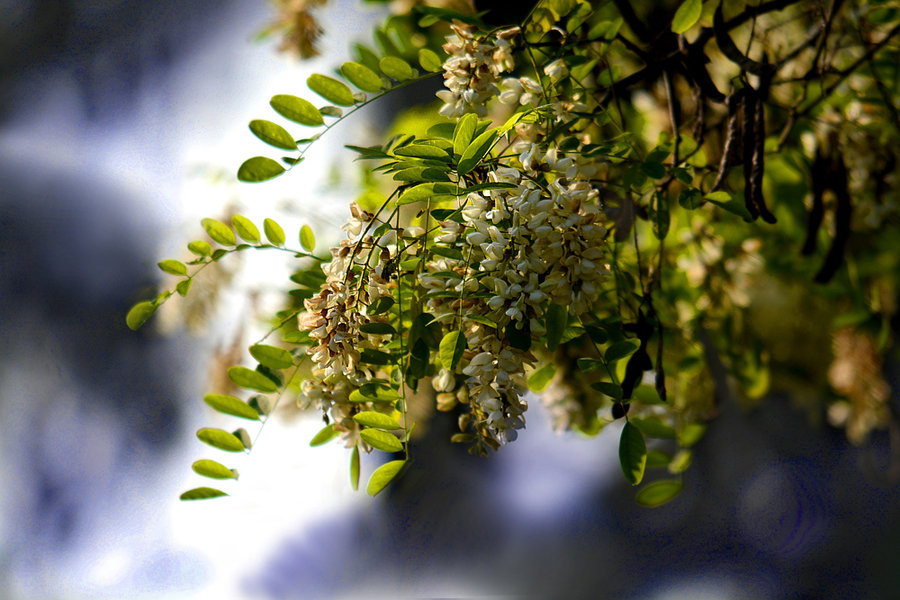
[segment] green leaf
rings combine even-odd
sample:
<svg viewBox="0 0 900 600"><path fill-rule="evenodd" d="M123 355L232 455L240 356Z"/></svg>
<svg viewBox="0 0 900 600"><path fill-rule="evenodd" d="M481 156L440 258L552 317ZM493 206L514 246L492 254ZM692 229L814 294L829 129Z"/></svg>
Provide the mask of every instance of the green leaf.
<svg viewBox="0 0 900 600"><path fill-rule="evenodd" d="M602 360L584 357L577 359L576 364L577 368L581 371L587 373L597 370L604 367L606 363Z"/></svg>
<svg viewBox="0 0 900 600"><path fill-rule="evenodd" d="M647 459L646 468L654 468L667 467L672 459L671 455L664 451L659 449L652 448L647 451Z"/></svg>
<svg viewBox="0 0 900 600"><path fill-rule="evenodd" d="M199 487L187 491L181 494L179 498L184 501L207 499L229 495L220 490L208 487Z"/></svg>
<svg viewBox="0 0 900 600"><path fill-rule="evenodd" d="M368 306L368 314L374 316L388 311L394 305L394 299L390 296L381 296Z"/></svg>
<svg viewBox="0 0 900 600"><path fill-rule="evenodd" d="M319 126L324 124L322 116L318 109L310 102L302 98L291 95L276 95L271 98L270 102L270 106L282 116L290 120L306 126Z"/></svg>
<svg viewBox="0 0 900 600"><path fill-rule="evenodd" d="M339 106L352 106L355 102L352 91L345 84L340 81L322 74L314 73L307 78L307 85L311 90L330 102Z"/></svg>
<svg viewBox="0 0 900 600"><path fill-rule="evenodd" d="M384 365L393 364L393 357L389 354L378 350L370 349L362 349L360 357L360 361L367 364Z"/></svg>
<svg viewBox="0 0 900 600"><path fill-rule="evenodd" d="M702 423L687 423L677 434L677 440L679 445L684 448L688 448L694 445L702 438L706 430L706 425Z"/></svg>
<svg viewBox="0 0 900 600"><path fill-rule="evenodd" d="M649 177L656 179L660 179L666 176L666 169L661 163L657 162L646 161L641 164L641 170Z"/></svg>
<svg viewBox="0 0 900 600"><path fill-rule="evenodd" d="M187 266L180 261L173 259L167 259L157 263L159 268L166 273L179 276L183 276L187 275Z"/></svg>
<svg viewBox="0 0 900 600"><path fill-rule="evenodd" d="M129 328L133 330L139 329L155 312L157 308L157 304L152 301L141 301L131 307L126 316L126 323Z"/></svg>
<svg viewBox="0 0 900 600"><path fill-rule="evenodd" d="M642 418L638 417L630 417L629 421L641 430L646 436L655 438L672 439L676 438L675 430L670 426L662 422L658 417L652 416Z"/></svg>
<svg viewBox="0 0 900 600"><path fill-rule="evenodd" d="M403 429L402 425L395 419L386 414L374 411L363 411L353 415L353 420L363 426L385 430L392 430Z"/></svg>
<svg viewBox="0 0 900 600"><path fill-rule="evenodd" d="M657 239L662 240L666 237L670 227L670 216L667 197L664 193L658 192L653 195L652 226L653 232Z"/></svg>
<svg viewBox="0 0 900 600"><path fill-rule="evenodd" d="M592 388L617 401L621 401L623 396L623 391L621 386L613 383L600 381L601 382L595 382L591 384Z"/></svg>
<svg viewBox="0 0 900 600"><path fill-rule="evenodd" d="M262 141L277 148L288 150L297 150L297 144L291 135L282 127L272 122L265 120L252 120L249 125L251 132Z"/></svg>
<svg viewBox="0 0 900 600"><path fill-rule="evenodd" d="M375 322L361 324L359 328L361 332L370 334L381 335L392 335L396 333L394 327L387 323Z"/></svg>
<svg viewBox="0 0 900 600"><path fill-rule="evenodd" d="M679 193L678 202L681 207L687 210L693 210L702 206L705 202L701 193L697 188L686 188Z"/></svg>
<svg viewBox="0 0 900 600"><path fill-rule="evenodd" d="M455 369L467 347L467 343L466 338L461 331L457 330L449 332L441 339L439 347L439 359L443 367L450 371Z"/></svg>
<svg viewBox="0 0 900 600"><path fill-rule="evenodd" d="M546 311L545 322L548 350L555 351L560 343L568 321L568 308L555 303L551 303Z"/></svg>
<svg viewBox="0 0 900 600"><path fill-rule="evenodd" d="M428 159L435 159L445 161L449 161L450 158L446 151L434 145L422 143L414 143L395 149L394 154L398 156L410 157Z"/></svg>
<svg viewBox="0 0 900 600"><path fill-rule="evenodd" d="M395 56L387 56L382 58L379 64L381 71L387 76L399 82L401 82L416 76L415 70L404 60Z"/></svg>
<svg viewBox="0 0 900 600"><path fill-rule="evenodd" d="M270 379L261 373L257 371L241 366L231 366L227 372L229 377L234 383L240 387L266 393L272 393L278 391L278 386Z"/></svg>
<svg viewBox="0 0 900 600"><path fill-rule="evenodd" d="M733 198L728 192L718 191L706 195L705 199L711 203L727 211L742 217L748 220L752 218L746 207L744 203Z"/></svg>
<svg viewBox="0 0 900 600"><path fill-rule="evenodd" d="M635 498L637 503L644 507L653 508L664 504L675 498L683 490L683 482L676 480L660 480L651 483L638 491Z"/></svg>
<svg viewBox="0 0 900 600"><path fill-rule="evenodd" d="M212 253L212 249L209 243L201 240L196 240L198 241L193 241L188 244L188 249L193 253L201 257L208 256Z"/></svg>
<svg viewBox="0 0 900 600"><path fill-rule="evenodd" d="M217 479L236 479L237 477L234 471L215 461L206 459L195 461L192 465L192 469L198 474L207 477Z"/></svg>
<svg viewBox="0 0 900 600"><path fill-rule="evenodd" d="M471 143L478 121L477 115L473 113L467 113L461 117L457 123L453 133L453 152L458 155L462 155Z"/></svg>
<svg viewBox="0 0 900 600"><path fill-rule="evenodd" d="M691 465L693 453L690 449L682 449L677 453L668 466L668 471L673 474L680 474L687 470Z"/></svg>
<svg viewBox="0 0 900 600"><path fill-rule="evenodd" d="M209 393L204 396L204 401L215 410L222 413L251 420L259 420L259 415L257 411L241 400L235 397L226 395Z"/></svg>
<svg viewBox="0 0 900 600"><path fill-rule="evenodd" d="M619 455L621 467L626 478L632 485L636 485L640 483L643 477L647 458L647 451L643 436L640 430L629 422L627 420L620 436L619 451Z"/></svg>
<svg viewBox="0 0 900 600"><path fill-rule="evenodd" d="M672 31L677 34L682 34L688 30L697 23L700 18L702 11L702 0L684 0L674 15L671 27Z"/></svg>
<svg viewBox="0 0 900 600"><path fill-rule="evenodd" d="M253 183L265 181L278 176L284 173L285 169L276 161L267 157L258 156L246 160L239 168L237 176L240 181Z"/></svg>
<svg viewBox="0 0 900 600"><path fill-rule="evenodd" d="M530 374L527 380L528 389L535 393L539 393L545 390L554 377L557 371L556 367L553 363L549 363Z"/></svg>
<svg viewBox="0 0 900 600"><path fill-rule="evenodd" d="M386 390L382 387L371 384L364 384L364 385L350 393L348 399L351 402L396 402L400 397L394 390Z"/></svg>
<svg viewBox="0 0 900 600"><path fill-rule="evenodd" d="M352 488L354 491L358 490L360 475L360 454L358 444L353 449L351 456L350 472L351 484Z"/></svg>
<svg viewBox="0 0 900 600"><path fill-rule="evenodd" d="M403 169L394 173L393 179L397 181L412 182L416 183L429 181L438 182L448 182L449 178L446 171L435 167L413 167Z"/></svg>
<svg viewBox="0 0 900 600"><path fill-rule="evenodd" d="M378 74L368 67L358 62L345 62L341 68L341 72L345 78L358 88L366 92L376 93L382 91L382 79Z"/></svg>
<svg viewBox="0 0 900 600"><path fill-rule="evenodd" d="M437 72L441 71L443 66L440 58L436 53L431 50L426 48L423 48L418 51L418 58L420 66L426 71L433 72Z"/></svg>
<svg viewBox="0 0 900 600"><path fill-rule="evenodd" d="M340 434L338 431L334 429L333 424L329 424L322 428L311 440L309 444L312 447L316 447L324 444Z"/></svg>
<svg viewBox="0 0 900 600"><path fill-rule="evenodd" d="M484 132L477 137L469 145L462 154L458 166L457 170L460 175L464 175L474 169L488 152L492 146L498 134L497 129L491 129Z"/></svg>
<svg viewBox="0 0 900 600"><path fill-rule="evenodd" d="M388 452L398 452L403 450L402 444L396 436L390 433L376 429L363 429L360 433L360 437L371 446L376 449Z"/></svg>
<svg viewBox="0 0 900 600"><path fill-rule="evenodd" d="M430 182L416 185L409 188L402 193L397 201L397 205L402 205L434 199L442 199L441 196L454 195L457 189L455 184L440 182Z"/></svg>
<svg viewBox="0 0 900 600"><path fill-rule="evenodd" d="M227 246L235 245L236 241L233 231L224 223L215 219L209 218L205 218L201 220L201 225L210 237L212 239L218 243Z"/></svg>
<svg viewBox="0 0 900 600"><path fill-rule="evenodd" d="M300 230L299 238L302 247L309 252L313 252L315 247L316 239L313 230L307 225L303 225Z"/></svg>
<svg viewBox="0 0 900 600"><path fill-rule="evenodd" d="M624 340L610 345L605 352L604 357L607 363L613 363L632 354L640 346L635 342L627 340Z"/></svg>
<svg viewBox="0 0 900 600"><path fill-rule="evenodd" d="M234 215L232 218L232 226L239 236L244 240L251 243L258 243L260 240L260 234L258 228L247 218L241 215Z"/></svg>
<svg viewBox="0 0 900 600"><path fill-rule="evenodd" d="M266 218L264 221L264 231L269 242L276 246L284 245L285 239L284 231L278 223L272 219Z"/></svg>
<svg viewBox="0 0 900 600"><path fill-rule="evenodd" d="M294 365L294 359L290 352L286 349L274 346L261 344L256 344L249 348L250 354L261 364L272 369L280 370L289 368Z"/></svg>
<svg viewBox="0 0 900 600"><path fill-rule="evenodd" d="M175 287L177 293L183 297L187 295L191 287L192 279L185 279L178 282Z"/></svg>
<svg viewBox="0 0 900 600"><path fill-rule="evenodd" d="M384 464L374 471L367 485L367 493L371 496L375 496L379 493L393 480L397 477L406 463L406 460L395 460Z"/></svg>
<svg viewBox="0 0 900 600"><path fill-rule="evenodd" d="M236 436L223 430L214 428L202 428L196 432L196 436L203 442L209 445L222 450L232 452L240 452L246 449L243 442Z"/></svg>

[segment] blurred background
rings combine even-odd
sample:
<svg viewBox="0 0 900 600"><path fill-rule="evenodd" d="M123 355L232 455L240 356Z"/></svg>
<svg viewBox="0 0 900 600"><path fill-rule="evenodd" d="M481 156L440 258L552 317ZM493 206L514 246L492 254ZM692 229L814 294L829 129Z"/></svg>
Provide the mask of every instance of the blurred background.
<svg viewBox="0 0 900 600"><path fill-rule="evenodd" d="M848 445L843 432L812 426L781 397L750 413L723 412L700 443L680 498L657 510L637 507L616 463L617 426L592 439L553 433L539 402L533 402L526 434L486 461L445 443L455 426L451 419L435 420L415 451L416 463L401 481L374 500L349 490L348 451L335 445L311 449L307 442L322 424L317 418L287 414L268 423L228 498L198 503L179 503L177 494L194 484L189 464L205 452L193 433L216 419L201 401L212 363L241 335L251 303L240 294L224 294L206 328L187 328L161 314L162 327L132 332L124 324L126 309L160 282L157 260L183 257L184 242L201 237L199 218L236 211L251 217L278 216L286 230L313 224L322 245L334 242L359 184L351 172L334 173L351 158L341 146L372 138L397 105L372 105L324 137L297 172L261 185L238 185L233 175L241 161L264 148L245 127L250 118L269 118L267 100L276 93L303 94L309 72L325 72L347 59L350 42L371 39L370 27L385 15L385 5L333 0L316 12L324 30L319 58L300 63L277 51L275 38L256 39L277 15L266 1L4 0L0 2L0 499L0 599L146 598L650 598L899 598L900 590L900 500L886 433L878 433L861 449ZM279 267L240 263L222 278L263 288ZM897 365L889 365L888 382L900 390Z"/></svg>

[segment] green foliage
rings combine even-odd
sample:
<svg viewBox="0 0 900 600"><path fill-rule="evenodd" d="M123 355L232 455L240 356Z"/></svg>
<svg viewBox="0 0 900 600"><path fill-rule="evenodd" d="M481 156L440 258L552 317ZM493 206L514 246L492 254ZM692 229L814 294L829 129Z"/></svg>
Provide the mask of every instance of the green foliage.
<svg viewBox="0 0 900 600"><path fill-rule="evenodd" d="M191 260L165 259L158 264L174 288L132 306L125 320L135 330L172 296L187 296L197 272L233 253L251 249L289 252L298 262L275 327L248 351L257 364L228 368L231 382L256 394L249 401L212 393L204 398L216 411L261 421L284 394L322 411L326 425L309 444L316 446L338 439L351 451L351 486L359 485L361 455L375 450L403 455L375 469L366 491L375 496L404 471L415 426L409 402L431 401L460 424L451 440L482 456L512 442L525 425L524 389L541 396L559 428L595 435L614 420L624 420L618 454L626 481L639 486L648 467L680 476L716 415L764 400L767 389L803 390L798 396L831 398L843 411L849 437L856 441L890 421L886 392L861 392L859 385L828 378L833 363L858 374L879 361L893 341L900 262L900 180L896 165L898 131L896 10L879 3L836 4L834 12L804 11L801 3L708 3L686 0L644 23L641 9L618 12L623 3L542 0L522 23L490 29L479 15L420 5L376 30L377 51L358 44L337 73L310 75L306 85L329 106L281 93L269 101L274 113L314 131L300 136L268 119L250 121L252 134L282 152L276 158L252 157L238 168L238 180L259 183L300 167L306 152L339 121L388 93L446 70L439 106L417 113L414 127L371 147L350 145L367 177L365 197L352 205L346 238L323 259L315 257L316 236L306 224L292 237L301 248L287 248L284 229L270 218L263 221L264 242L256 225L243 216L201 222L211 241L190 242ZM650 508L672 500L684 486L679 479L644 483L635 501ZM232 452L250 448L247 431L202 430L201 441ZM199 460L201 475L229 477L223 464ZM832 336L867 352L827 352ZM784 326L785 313L803 314L815 327ZM811 409L813 420L833 416L824 402ZM185 494L192 499L222 494L199 487Z"/></svg>

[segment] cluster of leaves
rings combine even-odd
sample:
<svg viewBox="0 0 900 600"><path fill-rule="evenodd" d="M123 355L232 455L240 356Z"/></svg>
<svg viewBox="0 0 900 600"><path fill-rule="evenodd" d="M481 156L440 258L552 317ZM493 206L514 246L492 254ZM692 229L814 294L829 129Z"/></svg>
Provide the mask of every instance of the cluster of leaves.
<svg viewBox="0 0 900 600"><path fill-rule="evenodd" d="M254 224L237 215L231 225L207 219L203 227L220 248L192 241L192 262L162 261L159 268L179 278L173 293L185 295L196 272L236 250L276 248L308 261L294 273L290 300L274 320L284 346L251 345L256 369L234 366L227 373L235 385L259 394L249 400L209 393L205 402L225 414L259 421L288 389L323 412L327 425L311 440L314 447L339 437L351 448L351 482L358 486L361 452L376 449L389 454L367 485L374 496L407 466L414 422L409 407L429 381L438 410L457 413L461 431L451 438L481 455L512 440L524 423L524 386L542 397L558 427L592 435L621 419L619 456L624 476L634 486L642 483L647 469L664 469L676 478L655 478L636 494L640 505L657 506L675 498L707 421L734 401L757 402L772 385L791 386L782 373L808 368L815 393L825 397L830 356L818 346L806 363L795 346L781 351L781 306L774 306L762 286L782 291L792 310L812 310L815 284L827 299L815 312L856 336L876 336L874 361L890 348L896 311L900 206L896 159L864 160L841 149L840 142L877 144L883 157L897 156L900 12L891 2L821 3L805 12L797 1L779 0L752 5L687 0L672 7L663 27L639 16L640 2L538 1L522 22L490 27L484 13L465 15L441 8L416 7L414 14L390 19L393 27L376 31L380 53L360 45L334 76L314 73L306 85L331 104L319 107L301 97L279 94L269 102L278 115L319 132L299 139L274 121L253 120L249 128L259 139L291 156L249 158L237 171L240 181L264 182L296 166L316 139L347 115L397 88L444 71L450 98L444 108L465 113L454 121L437 118L423 135L401 135L373 147L350 146L388 189L381 204L354 208L346 239L327 262L312 255L315 239L307 226L299 233L303 250L285 249L282 228L267 218L264 244ZM867 427L884 426L886 400L868 387L831 383ZM226 452L250 450L247 432L200 429L199 439ZM132 307L127 324L136 329L173 291ZM204 459L193 470L210 478L237 478L234 470ZM854 212L881 220L862 237ZM224 494L203 486L181 496L192 500ZM289 388L305 357L313 360L299 387ZM551 265L528 253L540 248L560 253ZM798 292L788 288L798 278L809 282ZM740 34L748 40L742 51L734 41ZM454 90L468 76L468 88Z"/></svg>

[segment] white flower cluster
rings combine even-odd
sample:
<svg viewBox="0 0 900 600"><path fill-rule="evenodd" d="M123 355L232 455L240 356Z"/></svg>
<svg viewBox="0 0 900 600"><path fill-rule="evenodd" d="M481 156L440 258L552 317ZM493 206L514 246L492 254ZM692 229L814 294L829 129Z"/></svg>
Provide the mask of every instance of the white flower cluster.
<svg viewBox="0 0 900 600"><path fill-rule="evenodd" d="M443 48L449 55L443 66L446 89L435 94L445 103L439 112L444 116L455 118L472 111L482 117L486 114L486 102L499 93L496 84L501 73L512 70L514 66L510 39L519 33L518 27L499 32L493 39L475 37L477 28L455 21L451 26L454 33L448 36Z"/></svg>
<svg viewBox="0 0 900 600"><path fill-rule="evenodd" d="M429 262L419 282L432 293L427 307L437 317L459 314L468 347L460 380L469 389L466 398L471 406L476 432L499 443L514 440L518 429L524 426L524 367L537 359L522 348L546 331L542 316L550 302L566 307L577 316L587 311L599 295L599 284L607 270L603 260L605 230L597 199L598 191L585 181L574 158L561 156L555 148L542 153L535 144L527 144L518 158L521 168L501 165L489 175L491 183L504 183L514 187L469 194L462 212L462 222L444 221L435 242L461 248L462 259L439 257ZM452 392L451 382L445 375L437 386L444 395ZM516 332L527 339L525 344L513 342ZM545 187L538 184L538 175L551 181Z"/></svg>
<svg viewBox="0 0 900 600"><path fill-rule="evenodd" d="M373 215L351 204L352 217L344 227L351 237L332 250L333 259L322 268L327 278L319 293L305 301L306 312L300 316L299 329L308 331L317 344L307 351L314 364L311 377L304 381L301 389L307 405L314 405L329 416L349 447L358 442L359 428L351 416L360 406L349 403L349 393L374 377L372 370L360 362L361 352L366 349L377 349L386 339L384 335L363 332L360 327L366 323L386 322L385 317L368 315L368 306L373 305L380 296L390 296L388 279L382 276L388 263L397 253L395 232L390 230L378 239L365 233L365 225L373 220Z"/></svg>

